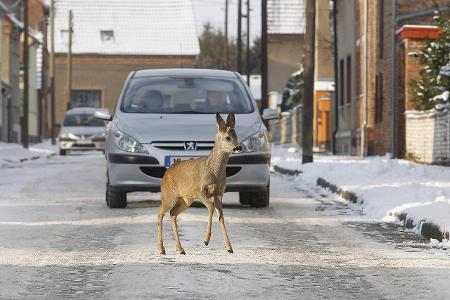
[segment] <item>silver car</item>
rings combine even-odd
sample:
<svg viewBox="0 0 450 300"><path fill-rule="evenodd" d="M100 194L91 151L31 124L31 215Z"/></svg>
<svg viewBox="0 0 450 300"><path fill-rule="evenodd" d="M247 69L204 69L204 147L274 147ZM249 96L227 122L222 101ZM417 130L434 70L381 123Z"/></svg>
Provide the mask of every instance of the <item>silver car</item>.
<svg viewBox="0 0 450 300"><path fill-rule="evenodd" d="M94 150L99 150L104 151L105 137L105 121L94 117L95 112L100 110L97 108L82 107L84 108L74 108L69 110L65 113L62 125L58 136L59 154L62 155L66 155L67 151ZM108 114L108 110L104 109L100 112Z"/></svg>
<svg viewBox="0 0 450 300"><path fill-rule="evenodd" d="M249 89L238 73L216 70L184 69L161 69L159 70L142 70L130 73L119 96L114 115L97 112L96 117L105 120L110 120L106 133L105 155L107 160L107 175L106 198L107 205L112 208L124 208L127 204L126 193L137 191L159 192L161 180L167 168L176 161L195 158L208 155L214 144L214 139L217 129L215 118L215 113L227 114L234 111L236 118L236 132L243 148L242 153L231 155L226 168L227 180L227 191L239 192L240 202L255 207L265 207L269 205L269 170L271 150L263 120L279 118L276 110L266 109L261 116Z"/></svg>

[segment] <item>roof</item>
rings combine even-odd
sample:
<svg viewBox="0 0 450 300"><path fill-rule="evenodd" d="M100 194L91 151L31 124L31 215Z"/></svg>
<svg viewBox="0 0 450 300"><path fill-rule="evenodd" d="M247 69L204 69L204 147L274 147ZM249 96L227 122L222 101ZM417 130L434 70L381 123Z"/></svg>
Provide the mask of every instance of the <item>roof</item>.
<svg viewBox="0 0 450 300"><path fill-rule="evenodd" d="M191 69L189 68L183 69L156 69L140 70L135 73L133 77L139 77L162 76L200 76L221 77L227 77L236 78L237 76L234 72L224 70L204 69Z"/></svg>
<svg viewBox="0 0 450 300"><path fill-rule="evenodd" d="M131 1L115 0L60 0L56 2L55 31L55 53L67 53L68 27L68 21L69 9L73 12L73 31L72 54L134 55L199 55L199 44L196 31L194 15L191 0L135 0Z"/></svg>
<svg viewBox="0 0 450 300"><path fill-rule="evenodd" d="M267 0L268 30L268 34L305 34L305 0Z"/></svg>

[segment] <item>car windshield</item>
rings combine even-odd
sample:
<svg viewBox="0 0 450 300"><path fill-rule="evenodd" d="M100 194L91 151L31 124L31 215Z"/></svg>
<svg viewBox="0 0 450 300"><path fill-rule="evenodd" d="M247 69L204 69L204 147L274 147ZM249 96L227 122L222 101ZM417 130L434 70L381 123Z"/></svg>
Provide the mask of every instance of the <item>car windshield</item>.
<svg viewBox="0 0 450 300"><path fill-rule="evenodd" d="M208 78L186 77L145 77L132 79L127 88L126 94L121 104L120 108L122 112L131 113L153 113L176 114L186 113L193 114L198 114L203 113L207 114L219 112L220 113L249 113L253 112L253 105L247 93L239 80L232 78Z"/></svg>
<svg viewBox="0 0 450 300"><path fill-rule="evenodd" d="M96 127L105 126L105 124L103 120L95 118L93 114L66 114L64 118L63 126L81 126Z"/></svg>

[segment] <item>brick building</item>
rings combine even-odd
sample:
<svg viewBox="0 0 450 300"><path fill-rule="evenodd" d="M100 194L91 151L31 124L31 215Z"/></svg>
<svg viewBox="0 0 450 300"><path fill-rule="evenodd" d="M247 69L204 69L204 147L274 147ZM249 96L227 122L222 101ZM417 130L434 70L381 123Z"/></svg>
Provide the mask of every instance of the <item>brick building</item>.
<svg viewBox="0 0 450 300"><path fill-rule="evenodd" d="M413 58L408 57L407 53L420 47L424 37L428 37L433 28L428 26L433 25L434 0L425 0L415 1L411 6L411 1L405 0L388 1L384 0L371 1L363 0L336 0L337 14L336 12L338 46L337 50L338 72L338 128L336 136L337 153L356 155L363 154L374 155L383 155L394 151L395 156L403 156L405 149L405 119L404 114L408 99L410 97L409 82L419 71L419 67ZM395 10L397 23L395 28L396 48L395 62L392 54L393 50L392 37L393 19L392 21L393 6ZM394 81L392 76L394 61L396 68L396 102L393 97ZM436 0L437 4L442 8L448 7L448 0ZM410 34L414 30L422 33L418 35ZM392 114L394 108L396 113Z"/></svg>
<svg viewBox="0 0 450 300"><path fill-rule="evenodd" d="M199 52L199 48L195 25L194 15L191 1L183 0L168 0L164 1L150 0L123 1L119 0L61 0L56 3L55 35L56 51L56 121L60 123L67 108L83 106L105 107L113 111L124 81L132 70L151 68L192 67ZM68 23L69 10L73 11L72 82L72 90L69 96L67 77Z"/></svg>

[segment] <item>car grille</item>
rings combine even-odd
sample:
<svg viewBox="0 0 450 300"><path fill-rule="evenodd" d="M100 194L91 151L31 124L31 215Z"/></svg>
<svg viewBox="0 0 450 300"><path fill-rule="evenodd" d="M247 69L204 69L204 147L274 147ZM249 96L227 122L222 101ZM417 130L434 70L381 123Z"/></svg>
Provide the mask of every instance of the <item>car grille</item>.
<svg viewBox="0 0 450 300"><path fill-rule="evenodd" d="M177 150L184 151L185 149L184 142L164 141L156 141L151 143L150 143L153 147L166 150ZM208 151L212 149L214 145L214 141L203 141L201 142L197 142L197 146L196 150L201 151L199 150L204 150Z"/></svg>
<svg viewBox="0 0 450 300"><path fill-rule="evenodd" d="M164 167L140 167L140 170L145 174L152 177L157 178L163 178L166 168ZM226 170L226 176L229 177L237 174L241 169L241 167L228 167L227 165Z"/></svg>
<svg viewBox="0 0 450 300"><path fill-rule="evenodd" d="M80 144L74 143L72 147L87 148L95 148L95 144Z"/></svg>

